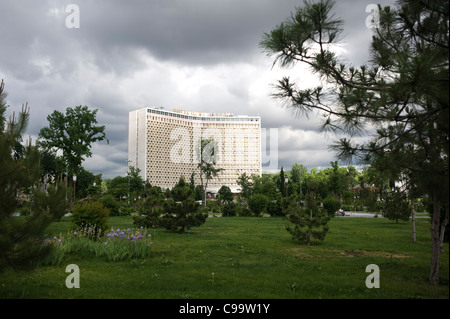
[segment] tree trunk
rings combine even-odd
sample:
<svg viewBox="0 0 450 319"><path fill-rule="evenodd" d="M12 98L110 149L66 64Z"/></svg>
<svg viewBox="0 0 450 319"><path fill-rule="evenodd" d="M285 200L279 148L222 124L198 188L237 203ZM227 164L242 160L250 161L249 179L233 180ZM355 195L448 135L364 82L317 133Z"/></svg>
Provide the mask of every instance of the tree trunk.
<svg viewBox="0 0 450 319"><path fill-rule="evenodd" d="M72 178L67 177L69 186L68 194L68 198L70 207L70 210L72 213L74 204L73 189L73 182Z"/></svg>
<svg viewBox="0 0 450 319"><path fill-rule="evenodd" d="M204 207L206 204L206 188L204 184L203 183L203 177L201 167L200 169L200 180L203 192L202 195L202 200Z"/></svg>
<svg viewBox="0 0 450 319"><path fill-rule="evenodd" d="M439 242L440 249L440 253L443 253L443 244L445 232L445 229L449 220L449 209L448 204L447 202L445 216L443 221L441 225L440 236L440 244Z"/></svg>
<svg viewBox="0 0 450 319"><path fill-rule="evenodd" d="M413 243L416 243L416 233L415 216L415 212L414 199L411 199L411 208L412 226L412 237Z"/></svg>
<svg viewBox="0 0 450 319"><path fill-rule="evenodd" d="M310 221L308 226L307 239L307 245L310 246L311 242L312 225L312 209L310 209Z"/></svg>
<svg viewBox="0 0 450 319"><path fill-rule="evenodd" d="M207 188L209 180L208 179L206 175L205 177L206 181L205 182L204 197L204 204L206 207L206 203L207 195L206 197L207 193Z"/></svg>
<svg viewBox="0 0 450 319"><path fill-rule="evenodd" d="M439 268L440 246L439 226L440 222L440 203L438 199L436 194L433 194L433 210L431 230L432 250L431 266L429 279L431 284L435 285L439 285Z"/></svg>

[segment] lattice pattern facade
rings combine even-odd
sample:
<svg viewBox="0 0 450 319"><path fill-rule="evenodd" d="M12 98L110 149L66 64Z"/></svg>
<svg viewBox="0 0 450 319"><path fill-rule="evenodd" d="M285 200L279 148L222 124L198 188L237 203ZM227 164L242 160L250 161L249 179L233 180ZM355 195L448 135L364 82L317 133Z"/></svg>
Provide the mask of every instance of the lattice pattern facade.
<svg viewBox="0 0 450 319"><path fill-rule="evenodd" d="M200 184L199 171L198 167L200 143L201 139L213 140L217 143L215 147L215 159L217 168L224 168L218 177L208 183L208 190L217 191L222 185L226 185L235 190L237 189L236 179L243 173L261 175L261 122L259 116L234 116L230 114L217 114L182 111L178 110L170 111L148 107L129 112L129 165L139 168L143 177L152 185L164 188L172 188L183 175L187 183L193 171L196 185Z"/></svg>

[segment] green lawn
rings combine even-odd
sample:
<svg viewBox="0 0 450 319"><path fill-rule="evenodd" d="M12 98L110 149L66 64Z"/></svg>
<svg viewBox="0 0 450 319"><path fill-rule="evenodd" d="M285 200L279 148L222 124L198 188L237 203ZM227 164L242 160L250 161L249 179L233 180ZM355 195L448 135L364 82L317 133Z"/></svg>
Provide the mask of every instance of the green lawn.
<svg viewBox="0 0 450 319"><path fill-rule="evenodd" d="M214 299L235 298L265 299L372 298L449 298L449 265L448 242L444 247L445 252L441 255L440 276L440 286L429 285L428 278L431 258L430 223L428 219L417 219L417 243L412 243L410 223L392 221L380 218L335 218L330 221L330 230L323 242L314 242L312 246L302 246L293 241L285 228L288 222L280 218L223 217L219 218L208 218L205 224L185 234L170 233L162 229L150 230L153 240L152 257L142 260L111 262L92 256L66 256L58 266L42 266L30 272L8 270L0 275L0 298L105 298ZM80 288L68 289L64 283L69 274L64 271L68 264L77 264L80 268ZM365 270L368 264L377 264L380 270L380 288L368 289L364 283L368 274ZM70 226L70 218L64 218L62 222L52 224L49 229L50 234L66 233ZM132 227L132 217L110 217L109 224L114 227Z"/></svg>

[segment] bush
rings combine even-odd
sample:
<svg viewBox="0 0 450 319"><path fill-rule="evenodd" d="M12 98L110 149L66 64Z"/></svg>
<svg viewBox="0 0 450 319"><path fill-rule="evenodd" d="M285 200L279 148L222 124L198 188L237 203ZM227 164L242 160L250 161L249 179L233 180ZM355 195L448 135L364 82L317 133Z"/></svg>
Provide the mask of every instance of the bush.
<svg viewBox="0 0 450 319"><path fill-rule="evenodd" d="M117 216L129 216L136 212L136 211L132 206L128 206L125 204L126 205L121 205L119 211L119 215Z"/></svg>
<svg viewBox="0 0 450 319"><path fill-rule="evenodd" d="M235 216L236 214L237 204L233 202L229 202L229 203L223 205L222 208L222 216Z"/></svg>
<svg viewBox="0 0 450 319"><path fill-rule="evenodd" d="M283 212L281 200L272 200L274 201L269 201L266 208L266 211L269 215L274 216L283 216L284 214Z"/></svg>
<svg viewBox="0 0 450 319"><path fill-rule="evenodd" d="M109 194L108 194L104 196L102 202L104 206L110 209L110 216L119 216L120 214L120 205L115 199L113 195Z"/></svg>
<svg viewBox="0 0 450 319"><path fill-rule="evenodd" d="M344 211L352 211L354 210L354 206L353 205L349 205L345 204L347 205L343 205L343 207L342 207Z"/></svg>
<svg viewBox="0 0 450 319"><path fill-rule="evenodd" d="M266 207L268 202L268 197L262 194L253 194L249 199L248 203L249 207L254 214L256 216L260 216Z"/></svg>
<svg viewBox="0 0 450 319"><path fill-rule="evenodd" d="M251 212L249 208L245 206L241 206L238 210L239 214L239 216L244 216L242 217L251 216Z"/></svg>
<svg viewBox="0 0 450 319"><path fill-rule="evenodd" d="M107 221L110 213L110 209L104 206L101 202L95 201L91 202L85 202L75 205L72 214L72 222L76 227L77 229L89 227L91 230L89 237L93 239L101 236L107 228Z"/></svg>

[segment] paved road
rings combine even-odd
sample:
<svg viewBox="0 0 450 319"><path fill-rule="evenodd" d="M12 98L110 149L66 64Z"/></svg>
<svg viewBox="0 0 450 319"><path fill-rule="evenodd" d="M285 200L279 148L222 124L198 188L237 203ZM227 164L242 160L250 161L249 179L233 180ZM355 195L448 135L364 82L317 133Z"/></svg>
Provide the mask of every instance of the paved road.
<svg viewBox="0 0 450 319"><path fill-rule="evenodd" d="M344 212L345 214L345 216L340 215L336 215L336 217L359 217L374 218L375 214L376 213L358 212ZM429 216L416 216L416 218L429 218ZM381 215L383 214L378 214L377 218L385 218Z"/></svg>

